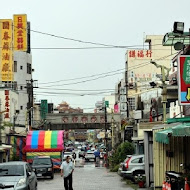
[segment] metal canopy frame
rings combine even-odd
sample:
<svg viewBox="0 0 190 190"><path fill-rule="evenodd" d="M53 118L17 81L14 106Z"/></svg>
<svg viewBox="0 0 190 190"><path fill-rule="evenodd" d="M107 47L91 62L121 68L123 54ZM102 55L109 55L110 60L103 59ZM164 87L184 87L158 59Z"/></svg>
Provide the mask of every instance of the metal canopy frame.
<svg viewBox="0 0 190 190"><path fill-rule="evenodd" d="M164 46L172 46L178 42L180 42L184 44L185 45L190 45L190 32L185 32L182 34L177 34L172 32L170 33L166 33L163 39L162 44Z"/></svg>

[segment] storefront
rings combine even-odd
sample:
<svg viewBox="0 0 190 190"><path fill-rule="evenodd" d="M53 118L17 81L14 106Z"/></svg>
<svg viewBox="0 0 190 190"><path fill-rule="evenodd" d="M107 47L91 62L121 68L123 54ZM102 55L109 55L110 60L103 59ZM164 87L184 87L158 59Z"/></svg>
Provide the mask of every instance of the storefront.
<svg viewBox="0 0 190 190"><path fill-rule="evenodd" d="M172 171L179 172L183 173L183 176L187 175L187 177L190 173L190 155L189 153L190 149L189 145L190 141L190 123L186 123L180 122L182 123L163 124L159 129L154 127L153 132L153 155L154 165L154 183L155 189L163 187L162 186L162 184L165 179L165 175L166 171ZM184 120L179 120L182 121Z"/></svg>

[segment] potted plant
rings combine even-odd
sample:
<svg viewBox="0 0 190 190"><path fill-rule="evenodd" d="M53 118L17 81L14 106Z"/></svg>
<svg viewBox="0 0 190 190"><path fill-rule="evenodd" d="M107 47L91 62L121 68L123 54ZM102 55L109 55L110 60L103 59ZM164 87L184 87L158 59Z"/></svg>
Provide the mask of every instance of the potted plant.
<svg viewBox="0 0 190 190"><path fill-rule="evenodd" d="M145 187L146 177L145 175L139 174L136 176L135 177L135 181L138 183L139 187L140 188L141 188Z"/></svg>

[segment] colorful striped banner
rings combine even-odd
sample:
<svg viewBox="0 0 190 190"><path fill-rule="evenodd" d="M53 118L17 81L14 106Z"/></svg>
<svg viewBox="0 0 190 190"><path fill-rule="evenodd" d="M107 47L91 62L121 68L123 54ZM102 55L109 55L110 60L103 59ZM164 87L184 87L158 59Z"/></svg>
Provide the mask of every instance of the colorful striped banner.
<svg viewBox="0 0 190 190"><path fill-rule="evenodd" d="M27 136L26 141L26 146L24 150L27 152L41 152L50 151L55 152L62 151L64 148L63 137L64 139L64 131L60 130L62 131L30 131Z"/></svg>
<svg viewBox="0 0 190 190"><path fill-rule="evenodd" d="M9 135L8 134L6 142L9 144L11 144L13 148L8 151L9 159L10 160L15 160L26 161L26 155L23 151L24 148L26 144L26 137L23 136Z"/></svg>

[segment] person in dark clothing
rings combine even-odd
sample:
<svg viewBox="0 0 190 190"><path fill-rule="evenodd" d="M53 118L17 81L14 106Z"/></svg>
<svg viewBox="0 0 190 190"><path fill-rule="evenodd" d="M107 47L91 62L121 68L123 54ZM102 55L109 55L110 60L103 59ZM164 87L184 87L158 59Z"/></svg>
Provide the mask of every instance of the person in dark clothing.
<svg viewBox="0 0 190 190"><path fill-rule="evenodd" d="M75 165L76 155L75 151L72 156L74 161L74 165Z"/></svg>

